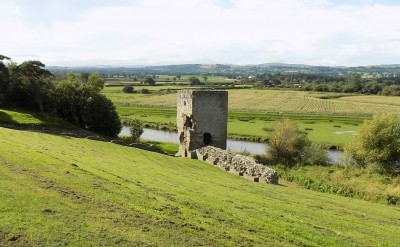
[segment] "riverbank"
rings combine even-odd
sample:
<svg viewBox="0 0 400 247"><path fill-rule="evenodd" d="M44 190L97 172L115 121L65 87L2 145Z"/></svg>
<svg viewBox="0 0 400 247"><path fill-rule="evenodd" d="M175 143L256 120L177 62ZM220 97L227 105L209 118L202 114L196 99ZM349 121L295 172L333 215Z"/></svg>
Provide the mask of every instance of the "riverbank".
<svg viewBox="0 0 400 247"><path fill-rule="evenodd" d="M227 149L234 152L247 154L258 155L265 155L268 149L266 143L261 143L241 140L237 140L227 139ZM144 128L144 132L141 136L141 139L159 142L163 142L179 144L178 133L165 130L159 130ZM329 163L332 164L338 163L343 153L342 151L334 150L328 150L328 155ZM120 135L125 136L130 136L130 131L128 126L123 126Z"/></svg>
<svg viewBox="0 0 400 247"><path fill-rule="evenodd" d="M228 139L239 141L251 142L256 143L266 143L267 139L266 137L262 137L253 135L240 134L234 133L228 133ZM143 124L144 128L152 129L155 130L173 132L177 132L176 124L172 123L158 123L148 122L144 121ZM343 151L344 144L328 144L328 141L326 144L320 143L315 144L321 149L328 150L332 150ZM339 131L333 133L336 135L347 135L356 133L352 130L347 131ZM130 120L122 120L123 125L129 126ZM267 131L271 131L273 129L263 128ZM267 136L267 134L264 135Z"/></svg>
<svg viewBox="0 0 400 247"><path fill-rule="evenodd" d="M400 177L392 177L376 173L372 170L356 167L346 167L339 165L334 165L340 161L343 151L328 150L328 157L332 164L325 166L296 166L290 169L277 165L267 164L278 172L282 183L288 187L299 186L311 190L369 201L392 205L400 205ZM145 129L141 138L144 142L153 144L172 154L178 152L178 133L166 131L149 129ZM248 142L233 140L228 140L228 147L231 151L240 153L264 155L267 149L265 144ZM130 129L126 127L122 130L128 135ZM254 147L260 152L254 152ZM245 144L251 144L255 146L248 146ZM231 145L236 141L236 145Z"/></svg>
<svg viewBox="0 0 400 247"><path fill-rule="evenodd" d="M316 166L304 167L296 167L288 170L278 166L273 169L276 169L280 175L282 183L288 186L300 186L308 189L350 197L361 198L365 200L374 201L387 204L399 204L400 192L400 177L392 177L378 174L373 171L360 168L350 167L332 166L320 167ZM52 119L51 117L32 114L25 112L17 112L0 110L0 124L4 127L32 132L42 132L50 134L86 138L92 136L96 134L66 124L58 119ZM152 141L146 141L146 143L155 145L170 154L174 154L178 144L175 144L167 142L159 143Z"/></svg>
<svg viewBox="0 0 400 247"><path fill-rule="evenodd" d="M289 169L279 165L270 167L277 171L281 179L291 183L293 183L306 189L353 198L376 202L391 205L395 205L400 206L400 176L379 174L370 168L363 168L359 167L335 165L329 166L296 166Z"/></svg>

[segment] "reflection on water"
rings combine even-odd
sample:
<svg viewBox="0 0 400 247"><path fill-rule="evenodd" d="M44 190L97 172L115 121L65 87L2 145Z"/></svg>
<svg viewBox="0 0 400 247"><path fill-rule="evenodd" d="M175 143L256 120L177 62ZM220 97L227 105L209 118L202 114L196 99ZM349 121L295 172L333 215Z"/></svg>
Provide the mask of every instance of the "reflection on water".
<svg viewBox="0 0 400 247"><path fill-rule="evenodd" d="M353 130L349 131L338 131L334 132L334 133L339 135L349 133L354 134L357 132L355 131L351 131Z"/></svg>
<svg viewBox="0 0 400 247"><path fill-rule="evenodd" d="M145 128L144 127L144 131L140 138L150 140L162 142L166 142L179 143L178 134L174 132L164 131ZM130 136L130 130L128 126L123 126L122 131L121 129L120 135L126 136Z"/></svg>
<svg viewBox="0 0 400 247"><path fill-rule="evenodd" d="M234 152L247 152L251 154L266 154L267 144L245 141L241 141L229 139L227 141L227 149ZM179 143L178 133L173 132L144 128L144 131L140 138L156 141L165 142ZM328 151L328 157L331 163L335 163L338 162L343 153L342 151ZM120 134L124 136L129 136L130 132L129 127L123 126L122 130Z"/></svg>
<svg viewBox="0 0 400 247"><path fill-rule="evenodd" d="M328 152L328 156L329 162L330 164L334 164L339 163L340 160L343 155L343 151L335 150L329 150Z"/></svg>

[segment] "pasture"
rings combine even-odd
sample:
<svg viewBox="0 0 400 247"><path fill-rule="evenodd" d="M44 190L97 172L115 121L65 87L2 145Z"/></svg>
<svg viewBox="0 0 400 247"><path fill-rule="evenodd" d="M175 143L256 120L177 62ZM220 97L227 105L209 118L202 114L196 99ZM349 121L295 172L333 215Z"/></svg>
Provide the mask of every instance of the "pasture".
<svg viewBox="0 0 400 247"><path fill-rule="evenodd" d="M400 212L397 207L379 204L306 190L288 183L277 186L255 183L226 172L200 161L166 156L137 149L103 142L0 128L0 213L0 246L57 246L61 245L128 246L328 246L399 246Z"/></svg>
<svg viewBox="0 0 400 247"><path fill-rule="evenodd" d="M270 131L272 131L276 122L283 117L287 117L293 120L297 123L299 129L307 134L310 140L317 144L342 146L346 142L350 140L354 132L362 122L364 118L338 117L288 114L259 113L255 112L229 112L228 123L228 136L233 139L243 139L259 141L265 139ZM171 108L153 107L117 107L117 110L124 121L129 122L129 119L139 119L153 128L165 128L170 130L174 130L176 125L176 109Z"/></svg>
<svg viewBox="0 0 400 247"><path fill-rule="evenodd" d="M51 116L47 114L27 111L19 110L12 110L0 109L0 124L13 125L17 125L40 126L50 126L63 128L67 129L72 128L76 128L75 126L56 117Z"/></svg>
<svg viewBox="0 0 400 247"><path fill-rule="evenodd" d="M230 79L224 76L215 76L209 75L207 76L207 80L204 79L203 75L181 75L181 78L179 79L174 75L157 75L156 82L157 85L162 85L167 83L186 84L187 84L190 78L192 77L196 77L203 83L233 83L237 80L233 79ZM140 85L141 81L143 82L145 78L137 78L137 81L133 81L133 78L106 78L106 83L109 84L119 84L117 83L126 84L133 84ZM176 80L174 81L173 79L175 76Z"/></svg>
<svg viewBox="0 0 400 247"><path fill-rule="evenodd" d="M369 118L373 115L386 112L400 112L400 97L370 96L344 94L277 90L241 89L231 89L229 93L229 109L228 132L230 138L256 140L265 139L277 119L284 117L292 118L301 130L307 133L311 141L318 144L329 146L342 146L351 140L353 134L364 120ZM152 94L124 94L121 87L106 87L102 92L114 102L121 117L126 120L136 118L155 126L159 124L171 130L175 128L176 116L175 106L176 102L176 94L173 90L186 87L164 86L150 87L146 86L149 90L154 90ZM143 87L135 87L139 91Z"/></svg>
<svg viewBox="0 0 400 247"><path fill-rule="evenodd" d="M229 111L265 112L274 113L291 113L307 115L347 116L360 117L368 117L372 115L384 112L400 112L400 97L353 95L347 97L343 94L280 90L239 89L241 90L229 90ZM126 94L122 93L122 87L106 87L103 92L108 97L118 106L153 106L171 108L176 107L176 95L172 93L170 94L159 94L155 93L150 95L136 94ZM163 86L162 88L154 87L146 87L149 89L177 89L177 87Z"/></svg>

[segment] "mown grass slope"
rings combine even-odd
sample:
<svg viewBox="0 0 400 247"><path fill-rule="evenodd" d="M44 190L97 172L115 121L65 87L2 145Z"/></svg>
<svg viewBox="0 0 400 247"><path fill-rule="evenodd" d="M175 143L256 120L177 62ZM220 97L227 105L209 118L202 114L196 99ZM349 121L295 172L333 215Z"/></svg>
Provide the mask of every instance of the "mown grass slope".
<svg viewBox="0 0 400 247"><path fill-rule="evenodd" d="M60 245L85 246L249 246L400 246L400 208L388 206L285 186L277 186L255 183L225 172L201 161L171 157L103 142L0 128L0 246L14 245L25 246L56 246Z"/></svg>
<svg viewBox="0 0 400 247"><path fill-rule="evenodd" d="M0 124L25 126L23 125L34 126L53 126L63 128L73 128L75 127L71 124L62 120L59 118L43 113L32 112L23 110L12 110L0 109Z"/></svg>

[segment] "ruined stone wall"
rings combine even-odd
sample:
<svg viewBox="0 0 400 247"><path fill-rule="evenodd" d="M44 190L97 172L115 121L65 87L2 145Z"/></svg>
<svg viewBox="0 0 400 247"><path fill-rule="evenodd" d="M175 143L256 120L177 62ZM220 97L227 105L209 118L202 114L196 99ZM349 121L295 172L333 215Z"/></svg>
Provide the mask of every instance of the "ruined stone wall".
<svg viewBox="0 0 400 247"><path fill-rule="evenodd" d="M276 171L270 168L257 163L252 157L237 154L233 155L228 151L216 147L210 146L206 146L196 150L196 155L198 159L214 165L229 172L239 175L256 182L260 182L272 184L278 184L278 175Z"/></svg>
<svg viewBox="0 0 400 247"><path fill-rule="evenodd" d="M206 145L210 145L226 149L227 129L228 92L226 91L192 90L183 90L178 91L177 106L177 126L180 142L179 155L190 158L195 150Z"/></svg>

